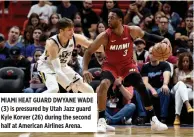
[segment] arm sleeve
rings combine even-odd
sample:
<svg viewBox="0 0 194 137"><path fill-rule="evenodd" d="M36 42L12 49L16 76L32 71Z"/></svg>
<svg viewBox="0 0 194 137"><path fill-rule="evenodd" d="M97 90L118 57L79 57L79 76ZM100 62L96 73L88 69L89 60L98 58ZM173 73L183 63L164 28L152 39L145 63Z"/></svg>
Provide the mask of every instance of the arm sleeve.
<svg viewBox="0 0 194 137"><path fill-rule="evenodd" d="M158 35L152 34L145 32L144 33L143 39L145 39L147 41L156 43L160 42L165 38L163 37Z"/></svg>
<svg viewBox="0 0 194 137"><path fill-rule="evenodd" d="M70 85L71 82L62 70L61 67L60 59L58 58L55 59L51 61L51 62L53 66L55 72L59 80L63 82L63 85L67 86L66 87Z"/></svg>

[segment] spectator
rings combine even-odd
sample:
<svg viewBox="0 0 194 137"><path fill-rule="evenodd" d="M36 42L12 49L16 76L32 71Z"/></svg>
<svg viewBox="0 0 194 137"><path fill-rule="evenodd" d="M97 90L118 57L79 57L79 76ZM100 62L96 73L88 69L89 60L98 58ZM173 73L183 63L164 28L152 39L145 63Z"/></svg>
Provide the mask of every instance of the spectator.
<svg viewBox="0 0 194 137"><path fill-rule="evenodd" d="M101 46L94 55L89 63L88 67L89 69L92 68L101 68L102 65L105 58L104 48L105 47Z"/></svg>
<svg viewBox="0 0 194 137"><path fill-rule="evenodd" d="M144 30L150 33L151 33L153 24L153 14L152 16L151 12L147 12L149 13L145 14L140 22L139 26Z"/></svg>
<svg viewBox="0 0 194 137"><path fill-rule="evenodd" d="M145 63L146 59L147 59L148 55L149 54L147 50L145 50L146 44L144 40L139 38L135 40L134 43L136 46L136 51L135 51L138 63Z"/></svg>
<svg viewBox="0 0 194 137"><path fill-rule="evenodd" d="M169 95L169 86L171 70L170 65L166 62L161 62L155 59L154 58L152 55L152 48L153 48L152 46L149 50L149 54L150 62L146 64L143 65L141 72L143 79L143 81L148 91L152 96L154 98L159 98L160 100L160 114L161 122L164 123L166 122L166 119L168 115L168 109L170 96Z"/></svg>
<svg viewBox="0 0 194 137"><path fill-rule="evenodd" d="M24 29L24 33L21 39L22 45L23 43L26 48L27 46L32 44L33 42L32 34L34 27L32 26L27 26L25 30Z"/></svg>
<svg viewBox="0 0 194 137"><path fill-rule="evenodd" d="M5 44L7 48L12 48L10 47L16 46L20 48L23 48L24 45L20 42L18 42L19 40L20 31L19 27L15 26L14 26L10 28L8 35L8 39Z"/></svg>
<svg viewBox="0 0 194 137"><path fill-rule="evenodd" d="M105 22L103 21L101 21L97 23L96 36L97 37L100 33L105 31L107 28L107 26Z"/></svg>
<svg viewBox="0 0 194 137"><path fill-rule="evenodd" d="M68 64L69 66L73 68L73 70L77 72L78 74L82 75L82 66L81 68L82 64L82 59L83 61L82 56L79 63L78 56L79 56L78 53L77 49L75 48L72 53L72 55L71 59Z"/></svg>
<svg viewBox="0 0 194 137"><path fill-rule="evenodd" d="M78 12L77 11L74 15L73 20L74 23L82 23L82 21L81 14Z"/></svg>
<svg viewBox="0 0 194 137"><path fill-rule="evenodd" d="M42 34L41 34L39 38L39 43L41 47L37 49L44 49L46 45L46 41L48 38L46 35Z"/></svg>
<svg viewBox="0 0 194 137"><path fill-rule="evenodd" d="M151 12L148 8L145 8L145 3L147 2L143 1L136 0L135 3L133 0L130 4L126 14L124 18L124 24L128 24L132 22L132 24L139 25L140 21L142 20L146 13L147 15L152 13Z"/></svg>
<svg viewBox="0 0 194 137"><path fill-rule="evenodd" d="M82 24L80 23L74 23L74 33L84 35L85 36L83 31Z"/></svg>
<svg viewBox="0 0 194 137"><path fill-rule="evenodd" d="M194 112L194 110L191 106L189 102L189 100L193 100L194 98L194 96L193 91L194 93L193 86L193 60L192 56L189 52L185 52L181 54L180 53L178 64L178 68L176 68L173 80L175 85L171 91L171 92L175 94L175 112L176 116L175 118L174 125L179 125L180 123L180 117L181 111L183 104L185 104L187 109L187 112L190 113Z"/></svg>
<svg viewBox="0 0 194 137"><path fill-rule="evenodd" d="M83 3L83 7L80 12L82 21L82 25L84 29L86 29L86 31L95 31L96 29L97 23L99 22L99 18L96 13L92 10L92 7L93 5L91 0L84 0ZM85 32L85 30L83 31Z"/></svg>
<svg viewBox="0 0 194 137"><path fill-rule="evenodd" d="M24 93L40 93L46 90L46 87L39 75L37 69L37 62L40 56L42 55L43 51L44 50L36 49L33 56L33 63L31 65L31 74L30 87L25 89L24 88Z"/></svg>
<svg viewBox="0 0 194 137"><path fill-rule="evenodd" d="M34 13L32 13L29 18L28 21L27 26L26 27L31 26L35 27L34 28L40 25L41 24L40 19L38 14Z"/></svg>
<svg viewBox="0 0 194 137"><path fill-rule="evenodd" d="M191 34L190 32L189 38L187 42L188 42L188 46L189 48L191 53L193 53L193 46L194 34L194 30Z"/></svg>
<svg viewBox="0 0 194 137"><path fill-rule="evenodd" d="M151 33L162 36L169 39L172 45L173 48L174 46L173 47L174 43L174 35L169 32L169 19L165 16L161 16L159 20L158 26L158 30Z"/></svg>
<svg viewBox="0 0 194 137"><path fill-rule="evenodd" d="M146 111L142 102L140 94L135 90L134 89L132 101L136 106L136 109L135 115L137 113L137 117L136 115L133 117L136 118L133 122L135 123L133 124L142 125L142 126L145 125L146 117L147 116Z"/></svg>
<svg viewBox="0 0 194 137"><path fill-rule="evenodd" d="M154 18L154 23L152 27L152 32L159 30L158 29L158 25L160 21L160 19L163 15L164 16L166 15L161 11L159 11L155 13Z"/></svg>
<svg viewBox="0 0 194 137"><path fill-rule="evenodd" d="M39 18L40 18L41 22L46 23L48 23L49 19L49 18L51 15L53 11L52 12L52 7L49 5L44 2L46 1L40 0L39 0L38 4L36 4L31 7L29 12L27 16L28 18L30 17L32 13L34 13L38 14Z"/></svg>
<svg viewBox="0 0 194 137"><path fill-rule="evenodd" d="M30 75L30 69L31 63L21 55L21 48L20 48L16 46L12 47L11 47L9 51L9 54L10 58L6 59L4 63L3 67L16 67L22 69L24 72L24 84L25 88L28 87L29 87Z"/></svg>
<svg viewBox="0 0 194 137"><path fill-rule="evenodd" d="M183 28L177 28L177 30L175 34L175 38L176 42L179 47L181 46L182 47L187 47L187 42L189 38L190 33L194 30L193 23L193 16L188 15L187 17L186 15L185 22L186 26Z"/></svg>
<svg viewBox="0 0 194 137"><path fill-rule="evenodd" d="M130 124L130 118L132 117L136 107L135 104L131 103L131 100L133 96L133 89L132 87L128 87L128 88L123 86L122 84L122 80L121 78L117 78L114 83L114 85L117 87L113 90L109 89L109 93L107 103L105 114L107 121L107 123L111 125L116 124Z"/></svg>
<svg viewBox="0 0 194 137"><path fill-rule="evenodd" d="M48 36L54 36L52 35L57 34L58 30L56 25L58 21L60 18L58 14L56 13L54 13L50 16L49 21L49 30L48 28L50 35Z"/></svg>
<svg viewBox="0 0 194 137"><path fill-rule="evenodd" d="M165 1L163 4L162 10L169 19L170 22L173 27L173 31L174 29L175 31L178 25L179 23L180 25L181 19L178 13L172 11L171 6L172 2L170 1Z"/></svg>
<svg viewBox="0 0 194 137"><path fill-rule="evenodd" d="M111 0L107 0L105 1L104 2L103 7L101 12L100 15L100 16L103 22L104 21L107 25L108 23L108 15L110 10L114 8L119 8L118 3L117 1Z"/></svg>
<svg viewBox="0 0 194 137"><path fill-rule="evenodd" d="M40 48L43 49L45 48L41 46L40 43L40 36L42 33L42 28L38 27L34 29L33 34L34 43L31 45L29 45L26 49L26 53L25 51L26 55L25 55L30 62L32 61L33 57L33 53L35 52L36 48Z"/></svg>
<svg viewBox="0 0 194 137"><path fill-rule="evenodd" d="M71 4L70 0L62 0L61 4L57 7L57 13L61 15L61 17L65 17L71 19L72 19L73 15L77 12L77 7L75 5Z"/></svg>
<svg viewBox="0 0 194 137"><path fill-rule="evenodd" d="M146 1L145 7L149 9L150 9L151 12L154 16L158 11L159 13L162 9L162 3L159 1Z"/></svg>
<svg viewBox="0 0 194 137"><path fill-rule="evenodd" d="M3 35L0 35L0 68L4 67L3 66L4 61L9 57L9 50L5 45L5 40Z"/></svg>

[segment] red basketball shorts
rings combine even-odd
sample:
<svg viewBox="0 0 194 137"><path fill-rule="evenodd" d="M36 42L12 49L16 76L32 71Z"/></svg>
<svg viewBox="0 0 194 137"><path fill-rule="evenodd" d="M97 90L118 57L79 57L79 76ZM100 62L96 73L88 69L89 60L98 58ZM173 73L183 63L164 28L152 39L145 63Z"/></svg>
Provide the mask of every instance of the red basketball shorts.
<svg viewBox="0 0 194 137"><path fill-rule="evenodd" d="M138 72L138 70L137 65L133 63L125 65L116 64L112 65L112 64L105 63L102 65L102 69L103 71L107 71L111 72L115 79L119 77L122 77L123 79L132 72Z"/></svg>

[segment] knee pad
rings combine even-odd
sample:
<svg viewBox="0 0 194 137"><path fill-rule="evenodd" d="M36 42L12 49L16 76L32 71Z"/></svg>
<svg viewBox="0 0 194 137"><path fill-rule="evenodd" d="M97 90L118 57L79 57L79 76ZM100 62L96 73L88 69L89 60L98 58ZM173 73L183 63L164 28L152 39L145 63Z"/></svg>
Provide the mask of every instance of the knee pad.
<svg viewBox="0 0 194 137"><path fill-rule="evenodd" d="M101 76L101 80L100 78L101 82L105 80L109 80L111 84L113 84L115 80L114 76L113 75L110 71L102 71Z"/></svg>
<svg viewBox="0 0 194 137"><path fill-rule="evenodd" d="M138 84L143 83L142 78L140 74L136 72L133 72L131 73L127 76L125 78L123 82L123 84L125 87L134 86L132 87L137 87Z"/></svg>

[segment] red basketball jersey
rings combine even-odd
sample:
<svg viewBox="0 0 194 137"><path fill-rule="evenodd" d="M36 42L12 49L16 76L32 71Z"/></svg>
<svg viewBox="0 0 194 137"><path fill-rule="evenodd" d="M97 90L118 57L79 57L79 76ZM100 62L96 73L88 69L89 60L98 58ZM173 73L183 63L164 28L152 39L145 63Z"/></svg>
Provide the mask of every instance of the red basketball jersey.
<svg viewBox="0 0 194 137"><path fill-rule="evenodd" d="M133 43L128 26L124 25L124 31L121 36L116 35L110 28L106 30L106 32L108 36L108 43L105 49L105 52L106 58L104 62L105 65L107 63L113 65L118 66L118 65L122 67L123 66L128 65L132 63L133 63Z"/></svg>

